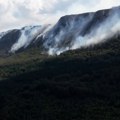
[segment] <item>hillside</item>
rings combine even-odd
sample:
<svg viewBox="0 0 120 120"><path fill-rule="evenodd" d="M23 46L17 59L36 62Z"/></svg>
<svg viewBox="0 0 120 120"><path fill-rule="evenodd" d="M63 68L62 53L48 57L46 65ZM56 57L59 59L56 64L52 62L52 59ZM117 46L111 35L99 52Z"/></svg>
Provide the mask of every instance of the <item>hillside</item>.
<svg viewBox="0 0 120 120"><path fill-rule="evenodd" d="M0 120L120 120L120 73L119 75L120 67L120 23L119 25L120 17L120 7L116 7L110 9L102 10L95 12L86 13L75 15L69 15L61 17L57 23L53 25L26 26L20 29L15 29L0 33Z"/></svg>
<svg viewBox="0 0 120 120"><path fill-rule="evenodd" d="M11 30L1 33L0 34L0 56L9 56L12 54L17 53L15 54L20 53L29 49L34 48L39 49L39 51L43 54L55 55L59 55L64 52L71 50L77 49L83 47L87 47L91 45L97 44L116 36L119 36L120 26L119 22L120 20L120 14L119 16L120 11L120 7L115 7L110 9L100 10L96 12L92 12L74 15L69 15L61 17L56 24L51 25L51 24L44 25L30 26L26 26L20 29Z"/></svg>
<svg viewBox="0 0 120 120"><path fill-rule="evenodd" d="M120 118L120 76L119 72L120 68L120 38L119 38L109 40L108 42L89 47L90 48L82 48L77 50L65 52L59 56L49 56L40 54L37 49L32 49L24 52L0 59L0 71L2 71L0 75L1 79L6 79L0 81L0 119L5 120L27 120L25 119L34 120L39 120L43 119L50 120L81 120L79 119L88 120L119 120Z"/></svg>

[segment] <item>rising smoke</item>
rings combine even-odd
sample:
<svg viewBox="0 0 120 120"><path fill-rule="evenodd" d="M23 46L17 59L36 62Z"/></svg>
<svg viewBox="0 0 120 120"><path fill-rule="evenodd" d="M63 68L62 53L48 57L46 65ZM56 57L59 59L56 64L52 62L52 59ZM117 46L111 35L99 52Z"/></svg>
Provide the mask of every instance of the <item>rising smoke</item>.
<svg viewBox="0 0 120 120"><path fill-rule="evenodd" d="M76 49L84 46L88 46L97 44L101 42L105 42L107 40L111 38L115 35L120 33L120 16L119 12L120 10L116 8L114 8L111 12L110 10L109 16L106 20L99 25L99 27L96 26L89 34L83 37L81 36L76 36L76 39L73 46L69 49Z"/></svg>
<svg viewBox="0 0 120 120"><path fill-rule="evenodd" d="M18 40L11 48L10 52L14 53L19 50L19 49L28 47L31 43L31 42L37 38L35 37L39 37L41 34L42 32L42 36L44 32L49 25L45 25L43 26L29 26L22 28L21 33L21 35Z"/></svg>
<svg viewBox="0 0 120 120"><path fill-rule="evenodd" d="M87 33L85 34L83 33L87 31L86 27L89 26L90 22L93 20L96 13L91 13L81 16L82 15L77 15L73 16L63 17L53 26L52 25L32 27L27 27L21 30L21 35L17 43L14 44L11 49L11 52L14 52L18 50L23 47L25 48L34 40L39 40L39 37L42 37L43 41L43 46L47 51L49 55L53 55L57 54L58 55L65 51L77 49L83 47L87 47L92 45L92 46L99 43L104 42L115 35L120 33L120 16L119 11L120 13L120 8L118 7L119 8L114 8L110 10L109 11L108 16L102 21L92 26L92 29ZM106 16L105 15L106 10L105 10L101 12L102 14L101 18L102 17Z"/></svg>
<svg viewBox="0 0 120 120"><path fill-rule="evenodd" d="M80 34L83 29L84 31L84 27L93 19L94 15L94 13L88 14L90 15L86 17L81 20L78 21L80 22L71 21L69 25L69 29L65 28L65 30L61 29L61 30L57 36L53 39L52 38L51 44L49 43L49 46L47 46L49 50L48 51L49 54L52 55L56 54L58 55L63 52L68 50L72 50L77 49L83 47L87 47L92 45L92 46L99 43L104 42L109 39L115 35L120 33L120 13L119 15L120 9L118 8L113 8L110 12L109 10L109 15L103 22L99 23L95 26L92 29L88 34L84 35L84 36ZM67 42L67 37L72 40L65 46L63 44L66 40ZM54 39L54 45L52 45L52 44L52 43ZM50 42L51 41L49 40L46 42ZM68 37L69 36L71 36L71 37L72 38ZM75 27L78 26L78 28ZM73 33L72 37L71 35ZM64 41L64 42L62 41L63 39ZM104 10L103 13L104 15ZM61 48L60 46L61 43Z"/></svg>

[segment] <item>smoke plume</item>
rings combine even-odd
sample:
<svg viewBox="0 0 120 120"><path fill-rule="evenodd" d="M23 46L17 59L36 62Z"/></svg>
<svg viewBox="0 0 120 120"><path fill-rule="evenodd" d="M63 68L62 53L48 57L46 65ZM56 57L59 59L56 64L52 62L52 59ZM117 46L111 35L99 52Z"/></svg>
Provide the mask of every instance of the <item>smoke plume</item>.
<svg viewBox="0 0 120 120"><path fill-rule="evenodd" d="M119 35L120 31L120 7L116 7L111 9L99 11L94 13L93 12L89 13L82 14L78 15L74 15L66 16L62 17L55 25L48 25L38 26L26 27L21 30L21 35L17 42L12 46L11 51L11 52L15 52L21 48L25 48L29 46L32 43L30 42L41 40L41 39L38 38L42 38L42 46L45 48L46 52L48 52L49 55L58 55L66 51L71 50L77 49L82 47L86 47L93 46L102 42L104 42L109 39L116 35ZM91 28L89 27L92 26Z"/></svg>
<svg viewBox="0 0 120 120"><path fill-rule="evenodd" d="M61 28L60 32L55 37L50 31L50 33L52 37L49 37L45 43L45 47L48 48L48 53L51 55L57 54L58 55L63 52L67 51L68 50L72 50L77 49L83 47L87 47L92 45L92 46L99 43L104 42L109 39L113 37L115 35L120 33L120 13L119 15L120 9L118 8L113 8L109 13L109 15L103 22L99 23L93 27L91 31L87 34L85 35L81 35L81 31L85 29L83 28L93 19L94 13L89 14L87 17L81 18L80 17L79 22L75 22L74 19L68 23L68 27L67 25L64 29ZM65 46L65 42L67 42L66 44ZM103 13L104 15L104 10Z"/></svg>

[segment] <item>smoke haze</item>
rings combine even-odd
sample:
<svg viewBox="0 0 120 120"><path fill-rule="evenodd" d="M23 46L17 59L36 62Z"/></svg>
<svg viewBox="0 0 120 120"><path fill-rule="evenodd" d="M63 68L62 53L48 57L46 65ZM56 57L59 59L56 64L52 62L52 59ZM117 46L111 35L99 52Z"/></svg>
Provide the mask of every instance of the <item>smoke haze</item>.
<svg viewBox="0 0 120 120"><path fill-rule="evenodd" d="M120 14L119 16L120 11L120 7L115 7L111 10L109 12L103 21L99 21L99 17L98 20L92 27L91 29L87 28L87 25L89 28L89 24L92 24L91 21L96 19L95 17L97 13L102 19L102 17L106 16L106 10L102 11L100 14L92 11L94 11L120 5L120 0L109 0L109 2L105 2L104 0L90 0L92 1L84 0L58 0L24 0L18 1L20 0L0 0L0 10L1 18L0 31L2 31L15 28L19 28L20 32L19 40L15 40L18 42L12 44L10 52L12 52L13 53L22 48L27 48L31 43L42 39L43 45L43 46L48 53L48 54L52 55L56 54L58 55L65 51L70 50L71 50L83 47L92 46L101 42L103 42L117 34L119 34L120 30ZM0 40L4 35L8 32L2 32L0 35ZM85 12L90 12L87 14L81 15L79 14ZM62 17L60 17L65 15L69 15L68 16ZM72 14L78 14L80 15L70 15ZM28 26L26 27L21 27L23 26Z"/></svg>
<svg viewBox="0 0 120 120"><path fill-rule="evenodd" d="M37 26L27 27L21 29L21 35L17 42L12 46L11 51L11 52L15 52L21 48L25 48L32 42L37 40L41 40L40 38L42 37L42 41L43 41L42 46L45 48L49 55L53 55L57 54L58 55L65 51L77 49L83 47L94 46L94 45L105 41L111 38L116 35L119 35L120 31L120 16L119 11L120 13L120 7L117 7L110 10L105 10L93 13L93 12L85 14L69 16L65 16L60 19L54 26L50 25ZM92 25L92 28L90 29L89 30L89 25ZM95 17L98 16L100 16L100 18ZM101 20L98 19L102 18L101 19ZM87 29L85 28L88 27Z"/></svg>
<svg viewBox="0 0 120 120"><path fill-rule="evenodd" d="M91 13L86 17L80 17L79 21L77 22L73 20L63 29L61 27L61 29L58 35L53 37L49 37L45 43L45 47L48 48L48 53L51 55L57 54L58 55L63 52L68 50L72 50L77 49L83 47L94 46L94 45L99 43L104 42L109 39L116 35L119 35L120 31L120 16L119 11L120 13L120 8L114 8L108 13L108 17L102 22L98 23L90 30L88 34L84 35L80 34L84 29L87 24L92 20L95 13ZM63 44L67 41L68 41L67 45L65 45ZM102 18L103 17L105 13L104 14L104 10ZM51 36L53 36L52 33L51 34L50 32Z"/></svg>

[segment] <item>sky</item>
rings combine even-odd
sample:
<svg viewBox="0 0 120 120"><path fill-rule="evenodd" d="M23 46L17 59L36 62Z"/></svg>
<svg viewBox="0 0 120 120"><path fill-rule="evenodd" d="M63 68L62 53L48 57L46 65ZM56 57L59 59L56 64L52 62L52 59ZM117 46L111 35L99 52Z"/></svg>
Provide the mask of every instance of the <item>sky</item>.
<svg viewBox="0 0 120 120"><path fill-rule="evenodd" d="M0 0L0 32L3 31L5 31L11 29L20 28L24 26L35 25L51 24L55 24L61 16L73 14L77 14L87 12L97 11L97 10L109 8L120 5L120 0Z"/></svg>

